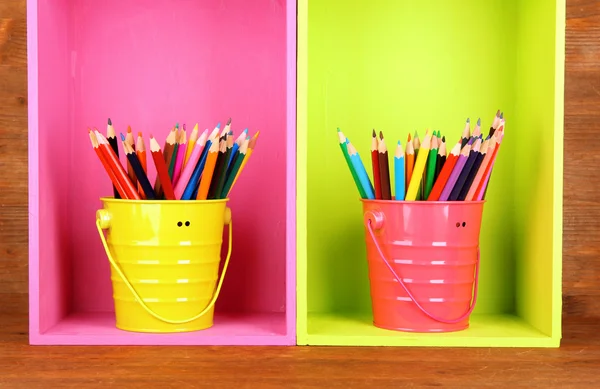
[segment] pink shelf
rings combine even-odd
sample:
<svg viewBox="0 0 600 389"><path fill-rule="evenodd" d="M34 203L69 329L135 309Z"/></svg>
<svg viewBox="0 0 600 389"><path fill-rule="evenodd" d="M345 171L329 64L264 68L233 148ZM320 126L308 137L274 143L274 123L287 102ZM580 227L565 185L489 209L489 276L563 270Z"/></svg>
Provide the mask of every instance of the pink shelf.
<svg viewBox="0 0 600 389"><path fill-rule="evenodd" d="M212 0L196 1L174 0L65 0L47 1L27 0L28 45L29 129L30 311L30 343L35 344L100 344L295 345L295 180L296 2L291 0ZM113 195L110 182L89 143L87 128L95 126L104 133L108 116L121 133L130 124L134 132L142 131L147 142L150 133L163 139L175 122L187 123L188 133L197 121L202 131L232 117L232 128L237 136L247 126L251 134L260 129L257 148L230 197L234 224L233 252L230 266L216 308L214 328L185 334L138 334L115 329L109 266L94 225L95 212L101 205L99 197Z"/></svg>

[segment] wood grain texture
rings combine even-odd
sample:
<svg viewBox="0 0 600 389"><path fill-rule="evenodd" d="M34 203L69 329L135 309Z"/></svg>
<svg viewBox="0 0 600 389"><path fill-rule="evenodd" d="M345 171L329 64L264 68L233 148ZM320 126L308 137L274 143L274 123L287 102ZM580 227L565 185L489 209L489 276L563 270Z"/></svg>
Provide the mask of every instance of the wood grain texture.
<svg viewBox="0 0 600 389"><path fill-rule="evenodd" d="M27 108L27 78L25 0L1 0L0 5L0 337L0 388L160 387L165 388L304 388L437 386L476 388L493 386L526 388L543 387L591 388L600 386L600 272L600 183L599 179L600 119L600 0L567 0L567 14L565 116L564 237L563 253L564 335L561 349L455 349L292 347L251 348L245 347L166 347L32 347L27 344Z"/></svg>

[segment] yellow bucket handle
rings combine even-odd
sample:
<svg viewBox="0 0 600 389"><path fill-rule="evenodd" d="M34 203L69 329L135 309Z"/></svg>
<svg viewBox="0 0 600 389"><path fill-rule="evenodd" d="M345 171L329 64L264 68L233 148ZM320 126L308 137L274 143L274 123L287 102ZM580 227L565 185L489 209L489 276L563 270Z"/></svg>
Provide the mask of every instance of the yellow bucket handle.
<svg viewBox="0 0 600 389"><path fill-rule="evenodd" d="M117 272L126 285L147 313L148 313L157 319L170 324L183 324L191 322L201 317L209 311L214 306L219 294L229 262L232 250L232 223L231 218L228 223L229 229L228 252L222 272L217 287L209 304L197 315L189 319L176 321L174 320L169 320L156 313L150 308L145 303L118 266L113 259L106 241L101 225L101 220L97 218L96 225L103 245L110 263Z"/></svg>

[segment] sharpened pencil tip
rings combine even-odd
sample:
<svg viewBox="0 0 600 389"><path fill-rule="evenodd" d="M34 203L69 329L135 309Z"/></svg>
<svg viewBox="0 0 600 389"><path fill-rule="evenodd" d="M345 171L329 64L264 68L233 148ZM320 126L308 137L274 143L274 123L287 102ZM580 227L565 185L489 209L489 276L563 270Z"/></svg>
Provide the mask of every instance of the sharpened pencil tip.
<svg viewBox="0 0 600 389"><path fill-rule="evenodd" d="M442 138L442 142L445 142L446 139L444 135Z"/></svg>
<svg viewBox="0 0 600 389"><path fill-rule="evenodd" d="M245 128L243 132L243 133L247 134L248 132L248 128Z"/></svg>
<svg viewBox="0 0 600 389"><path fill-rule="evenodd" d="M186 125L184 122L183 126L183 130L186 131Z"/></svg>
<svg viewBox="0 0 600 389"><path fill-rule="evenodd" d="M466 121L466 123L470 123L470 118L467 118Z"/></svg>
<svg viewBox="0 0 600 389"><path fill-rule="evenodd" d="M502 119L503 119L503 112L501 112L499 118Z"/></svg>
<svg viewBox="0 0 600 389"><path fill-rule="evenodd" d="M227 124L228 125L232 124L231 123L231 120L233 119L229 118Z"/></svg>
<svg viewBox="0 0 600 389"><path fill-rule="evenodd" d="M138 133L138 137L142 137L142 133L140 130Z"/></svg>
<svg viewBox="0 0 600 389"><path fill-rule="evenodd" d="M400 146L401 146L401 142L399 139L397 145Z"/></svg>
<svg viewBox="0 0 600 389"><path fill-rule="evenodd" d="M112 122L110 118L108 118L108 125L112 125Z"/></svg>
<svg viewBox="0 0 600 389"><path fill-rule="evenodd" d="M176 129L179 129L179 123L177 122L175 126Z"/></svg>
<svg viewBox="0 0 600 389"><path fill-rule="evenodd" d="M132 132L131 128L128 124L127 132L130 133Z"/></svg>
<svg viewBox="0 0 600 389"><path fill-rule="evenodd" d="M219 121L216 126L216 128L219 128L220 129L221 124Z"/></svg>
<svg viewBox="0 0 600 389"><path fill-rule="evenodd" d="M372 135L372 137L376 138L377 137L376 132L373 128Z"/></svg>
<svg viewBox="0 0 600 389"><path fill-rule="evenodd" d="M337 132L341 132L340 128L338 126L337 131Z"/></svg>
<svg viewBox="0 0 600 389"><path fill-rule="evenodd" d="M126 139L124 134L120 133L120 134L122 141L126 141L124 140Z"/></svg>
<svg viewBox="0 0 600 389"><path fill-rule="evenodd" d="M477 121L477 126L480 126L481 124L481 120L479 117Z"/></svg>
<svg viewBox="0 0 600 389"><path fill-rule="evenodd" d="M150 138L154 138L152 133L150 133L149 136Z"/></svg>
<svg viewBox="0 0 600 389"><path fill-rule="evenodd" d="M383 141L384 137L382 131L380 131L380 139L382 139Z"/></svg>
<svg viewBox="0 0 600 389"><path fill-rule="evenodd" d="M496 117L499 117L500 113L501 113L500 110L499 108L496 114Z"/></svg>
<svg viewBox="0 0 600 389"><path fill-rule="evenodd" d="M418 138L418 133L419 132L415 131L413 139L414 138Z"/></svg>

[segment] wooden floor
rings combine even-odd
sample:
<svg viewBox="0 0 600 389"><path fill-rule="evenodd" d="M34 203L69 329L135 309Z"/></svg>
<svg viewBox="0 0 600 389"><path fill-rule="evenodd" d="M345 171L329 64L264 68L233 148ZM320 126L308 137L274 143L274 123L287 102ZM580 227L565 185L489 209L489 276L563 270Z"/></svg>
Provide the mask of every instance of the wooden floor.
<svg viewBox="0 0 600 389"><path fill-rule="evenodd" d="M85 388L89 387L152 388L318 388L354 387L393 388L405 386L442 386L462 388L479 388L491 386L511 388L600 388L600 135L600 0L567 0L566 95L565 112L564 245L564 334L561 349L446 349L302 347L238 348L70 347L28 347L27 330L27 78L25 0L0 0L0 388Z"/></svg>

